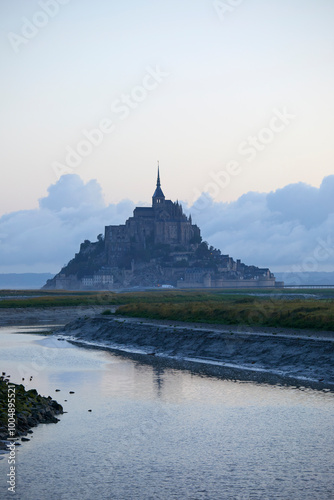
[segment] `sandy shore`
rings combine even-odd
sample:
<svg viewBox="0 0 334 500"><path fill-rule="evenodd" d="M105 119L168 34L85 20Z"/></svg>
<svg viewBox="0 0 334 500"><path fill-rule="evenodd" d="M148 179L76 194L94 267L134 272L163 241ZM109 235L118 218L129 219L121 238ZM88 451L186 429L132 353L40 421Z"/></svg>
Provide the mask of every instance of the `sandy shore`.
<svg viewBox="0 0 334 500"><path fill-rule="evenodd" d="M269 383L278 383L334 390L334 332L317 332L305 330L262 328L254 328L235 326L208 325L170 321L159 321L98 315L94 317L78 319L61 328L57 333L71 336L74 341L107 348L117 353L126 355L143 362L162 366L169 366L188 369L205 374L241 380L250 380Z"/></svg>

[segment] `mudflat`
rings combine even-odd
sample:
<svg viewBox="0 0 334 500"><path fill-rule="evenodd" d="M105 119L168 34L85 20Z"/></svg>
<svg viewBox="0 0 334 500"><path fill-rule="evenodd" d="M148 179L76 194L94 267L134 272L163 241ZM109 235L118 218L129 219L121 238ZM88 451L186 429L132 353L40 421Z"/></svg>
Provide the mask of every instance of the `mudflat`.
<svg viewBox="0 0 334 500"><path fill-rule="evenodd" d="M144 362L190 369L203 373L242 380L252 380L271 383L284 383L290 385L301 385L321 389L328 388L334 391L334 336L333 332L262 327L254 327L231 325L208 325L170 321L152 320L98 315L75 320L59 329L56 333L71 337L72 341L87 343L113 350Z"/></svg>
<svg viewBox="0 0 334 500"><path fill-rule="evenodd" d="M4 326L15 325L19 326L24 325L63 325L80 317L87 316L92 316L104 311L106 307L97 305L95 306L56 307L34 307L0 308L0 326Z"/></svg>

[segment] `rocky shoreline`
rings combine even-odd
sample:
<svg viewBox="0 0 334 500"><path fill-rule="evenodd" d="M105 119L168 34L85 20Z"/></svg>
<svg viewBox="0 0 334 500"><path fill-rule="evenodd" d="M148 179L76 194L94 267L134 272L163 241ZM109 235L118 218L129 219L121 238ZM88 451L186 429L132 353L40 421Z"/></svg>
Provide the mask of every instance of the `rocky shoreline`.
<svg viewBox="0 0 334 500"><path fill-rule="evenodd" d="M32 433L31 429L41 423L56 423L60 420L55 416L63 413L63 407L56 401L50 397L44 397L38 394L35 389L26 390L22 384L14 384L10 382L9 376L4 373L0 376L0 449L7 449L6 441L9 437L17 441L20 437L22 441L28 441L27 435ZM11 415L15 419L14 434L11 434L8 427L8 419Z"/></svg>
<svg viewBox="0 0 334 500"><path fill-rule="evenodd" d="M187 369L204 374L239 380L255 381L263 383L281 384L334 390L334 332L313 332L309 330L297 330L266 328L252 329L248 327L194 324L169 321L144 320L140 318L118 318L112 315L108 316L99 315L94 317L78 319L59 329L56 333L68 336L75 342L109 349L116 353L125 355L142 362L161 366Z"/></svg>

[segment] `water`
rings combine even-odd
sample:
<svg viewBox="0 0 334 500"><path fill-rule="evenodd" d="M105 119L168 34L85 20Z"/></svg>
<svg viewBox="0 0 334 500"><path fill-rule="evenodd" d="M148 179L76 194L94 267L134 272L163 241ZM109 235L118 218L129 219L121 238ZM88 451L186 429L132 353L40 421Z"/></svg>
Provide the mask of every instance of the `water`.
<svg viewBox="0 0 334 500"><path fill-rule="evenodd" d="M5 478L9 468L6 457L0 461L0 497L26 500L109 499L115 500L222 499L244 500L259 499L329 500L334 498L333 394L317 391L234 382L199 376L187 372L148 366L104 351L82 348L48 337L29 334L14 335L12 329L0 329L1 355L1 370L11 374L11 381L18 382L24 377L26 387L35 387L40 393L57 398L67 412L57 424L39 425L34 431L32 439L17 448L17 487L15 496L6 491Z"/></svg>

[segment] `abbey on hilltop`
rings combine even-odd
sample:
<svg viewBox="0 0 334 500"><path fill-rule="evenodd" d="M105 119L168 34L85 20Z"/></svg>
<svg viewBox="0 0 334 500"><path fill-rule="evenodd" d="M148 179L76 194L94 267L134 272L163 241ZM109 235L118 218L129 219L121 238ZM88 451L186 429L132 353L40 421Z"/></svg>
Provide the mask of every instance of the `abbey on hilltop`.
<svg viewBox="0 0 334 500"><path fill-rule="evenodd" d="M182 207L179 203L166 200L161 187L159 165L158 170L156 188L152 197L152 207L136 207L132 215L123 225L106 225L104 237L100 233L96 242L84 241L75 257L52 279L46 283L45 288L67 289L108 290L137 287L150 287L217 288L272 287L279 286L269 269L246 265L214 248L202 239L199 227L192 223L192 219L184 214Z"/></svg>

